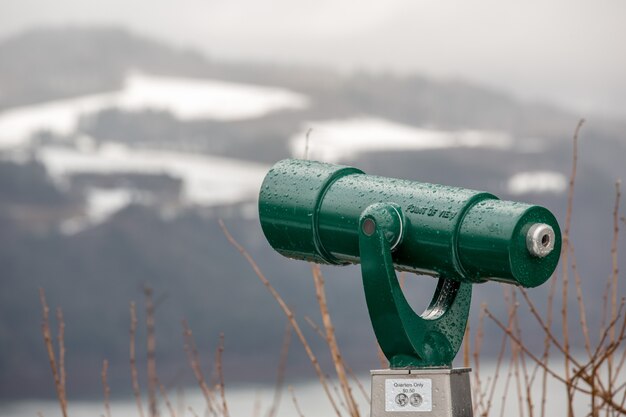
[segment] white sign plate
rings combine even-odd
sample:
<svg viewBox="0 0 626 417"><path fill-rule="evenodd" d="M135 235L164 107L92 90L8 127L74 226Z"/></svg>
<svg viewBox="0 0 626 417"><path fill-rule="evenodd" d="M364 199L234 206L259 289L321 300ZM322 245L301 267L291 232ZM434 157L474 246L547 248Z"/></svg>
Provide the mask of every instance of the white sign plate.
<svg viewBox="0 0 626 417"><path fill-rule="evenodd" d="M385 379L385 411L390 412L428 412L432 411L432 379L413 379L406 378L402 379Z"/></svg>

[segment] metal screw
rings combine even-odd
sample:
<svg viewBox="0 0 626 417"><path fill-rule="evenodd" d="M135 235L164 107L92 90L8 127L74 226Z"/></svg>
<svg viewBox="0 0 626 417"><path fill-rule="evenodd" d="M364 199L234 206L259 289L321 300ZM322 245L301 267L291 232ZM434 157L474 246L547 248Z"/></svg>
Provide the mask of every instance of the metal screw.
<svg viewBox="0 0 626 417"><path fill-rule="evenodd" d="M555 233L551 226L541 223L536 223L531 226L526 236L527 249L531 255L542 258L551 253L554 248L555 242Z"/></svg>
<svg viewBox="0 0 626 417"><path fill-rule="evenodd" d="M370 218L366 218L368 219L365 219L362 225L362 228L363 232L366 236L370 236L375 232L376 228L376 224L374 220Z"/></svg>

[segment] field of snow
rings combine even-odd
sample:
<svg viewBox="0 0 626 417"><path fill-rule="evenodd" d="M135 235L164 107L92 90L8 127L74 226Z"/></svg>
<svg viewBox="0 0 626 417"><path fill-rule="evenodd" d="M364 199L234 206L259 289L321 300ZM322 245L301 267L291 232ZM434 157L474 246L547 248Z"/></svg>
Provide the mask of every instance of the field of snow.
<svg viewBox="0 0 626 417"><path fill-rule="evenodd" d="M308 158L328 162L337 162L347 157L366 152L384 151L419 150L451 148L484 148L507 149L513 145L513 139L506 133L491 131L468 130L462 131L446 131L415 127L377 118L356 118L350 119L311 122L306 129L293 136L290 141L291 154L295 157L302 158L304 153L307 128L312 128L309 139Z"/></svg>
<svg viewBox="0 0 626 417"><path fill-rule="evenodd" d="M284 109L297 109L306 107L309 103L306 96L284 89L232 83L217 80L164 77L132 72L127 75L123 89L119 91L61 100L6 110L0 113L0 150L27 144L31 136L39 131L47 131L62 135L72 133L76 128L80 117L108 108L118 108L128 110L140 110L149 109L169 111L181 120L200 119L235 120L260 117L272 112Z"/></svg>
<svg viewBox="0 0 626 417"><path fill-rule="evenodd" d="M67 176L76 173L132 173L165 174L181 179L183 183L182 202L192 205L213 206L255 199L265 174L269 167L260 164L211 156L153 150L139 150L116 144L107 144L91 150L80 150L72 148L47 146L37 150L37 157L46 167L50 175L61 184Z"/></svg>

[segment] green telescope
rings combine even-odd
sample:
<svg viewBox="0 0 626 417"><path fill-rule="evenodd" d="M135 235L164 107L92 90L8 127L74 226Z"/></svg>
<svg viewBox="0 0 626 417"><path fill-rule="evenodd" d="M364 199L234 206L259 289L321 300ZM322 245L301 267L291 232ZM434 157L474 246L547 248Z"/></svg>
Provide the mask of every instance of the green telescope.
<svg viewBox="0 0 626 417"><path fill-rule="evenodd" d="M472 284L495 281L526 287L535 287L545 282L552 274L559 260L561 243L560 229L553 214L543 207L501 200L489 193L454 187L367 175L357 168L311 161L288 159L276 163L265 177L259 196L259 210L262 229L271 246L286 257L314 262L339 265L360 263L369 311L379 343L393 367L449 365L460 346L467 319ZM440 277L433 300L427 310L420 315L413 313L398 286L395 269Z"/></svg>

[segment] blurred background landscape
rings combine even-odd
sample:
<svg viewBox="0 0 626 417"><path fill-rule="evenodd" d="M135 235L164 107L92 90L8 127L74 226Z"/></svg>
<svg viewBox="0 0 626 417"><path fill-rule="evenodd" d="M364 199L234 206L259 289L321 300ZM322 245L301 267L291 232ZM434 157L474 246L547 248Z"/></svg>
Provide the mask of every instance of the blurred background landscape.
<svg viewBox="0 0 626 417"><path fill-rule="evenodd" d="M448 1L438 5L397 1L376 5L351 1L338 7L324 0L315 6L278 1L260 3L183 1L179 4L111 1L104 5L66 0L45 5L32 1L0 4L0 400L53 397L54 390L40 329L41 316L37 288L45 288L51 306L62 306L65 315L69 398L96 398L101 392L100 374L103 358L110 361L109 376L114 395L130 395L128 359L129 302L142 301L144 284L155 290L159 375L168 386L186 386L193 381L184 356L181 320L187 319L200 347L214 350L219 332L225 332L224 370L229 383L274 383L286 320L279 308L220 230L219 218L248 250L297 314L320 321L309 266L274 254L262 234L256 209L257 191L271 164L286 157L303 157L308 130L310 159L358 166L367 173L486 190L500 197L544 205L564 220L574 127L583 116L587 121L582 130L572 235L583 283L591 327L600 323L604 285L609 274L615 180L626 177L626 57L620 49L626 39L624 4L605 2L591 6L578 2L531 2L523 6L501 6L486 0L472 7ZM378 367L375 341L365 306L358 267L324 268L329 304L344 357L359 374ZM292 348L286 373L289 381L305 381L315 376L300 346ZM502 288L495 283L475 286L473 312L486 300L493 312L503 311ZM425 307L436 280L421 278L408 281L407 293L417 310ZM544 307L548 285L530 291L540 307ZM325 344L309 330L313 347L321 351ZM498 329L486 328L486 340L498 337ZM498 345L486 343L485 353L495 355ZM540 349L544 338L538 337L528 345ZM582 349L582 340L573 340L574 349Z"/></svg>

